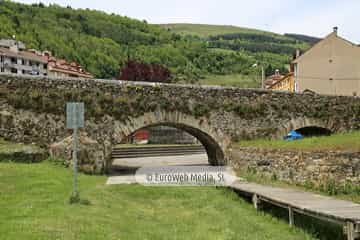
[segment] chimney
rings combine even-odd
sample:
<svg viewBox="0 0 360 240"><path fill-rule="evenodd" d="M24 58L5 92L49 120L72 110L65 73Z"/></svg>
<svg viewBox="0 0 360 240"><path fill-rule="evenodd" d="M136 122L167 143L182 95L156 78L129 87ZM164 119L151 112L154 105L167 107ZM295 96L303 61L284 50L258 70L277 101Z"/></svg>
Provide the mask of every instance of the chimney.
<svg viewBox="0 0 360 240"><path fill-rule="evenodd" d="M338 31L338 27L336 25L333 29L333 31L337 36Z"/></svg>

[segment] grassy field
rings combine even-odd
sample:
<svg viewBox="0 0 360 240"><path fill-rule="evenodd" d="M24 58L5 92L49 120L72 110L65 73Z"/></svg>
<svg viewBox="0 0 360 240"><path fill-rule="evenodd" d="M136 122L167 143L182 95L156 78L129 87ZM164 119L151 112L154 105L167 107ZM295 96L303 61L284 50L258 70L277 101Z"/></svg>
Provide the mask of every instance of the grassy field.
<svg viewBox="0 0 360 240"><path fill-rule="evenodd" d="M138 185L105 186L106 177L79 175L81 197L89 201L90 205L72 205L68 203L72 184L71 171L48 162L30 165L10 163L0 163L0 235L2 240L23 239L29 240L54 239L78 240L107 239L211 239L297 240L314 239L298 229L292 229L284 222L263 213L256 212L250 204L245 202L232 192L226 189L218 188L185 188L145 187Z"/></svg>
<svg viewBox="0 0 360 240"><path fill-rule="evenodd" d="M226 25L215 25L197 24L178 23L174 24L163 24L159 25L167 29L171 29L172 31L180 34L189 35L194 35L202 37L207 37L215 35L227 34L234 33L250 33L265 34L269 34L276 35L276 34L264 31L253 29L241 27Z"/></svg>
<svg viewBox="0 0 360 240"><path fill-rule="evenodd" d="M252 88L258 88L261 86L260 81L260 75L257 80L255 76L247 76L239 74L233 74L231 75L209 75L199 81L200 86L201 85L215 85L231 87Z"/></svg>
<svg viewBox="0 0 360 240"><path fill-rule="evenodd" d="M295 141L273 140L257 140L243 141L239 142L237 146L244 147L249 147L272 148L283 149L306 150L312 151L323 150L339 150L360 151L360 131L356 131L349 133L344 133L336 134L329 136L313 137Z"/></svg>

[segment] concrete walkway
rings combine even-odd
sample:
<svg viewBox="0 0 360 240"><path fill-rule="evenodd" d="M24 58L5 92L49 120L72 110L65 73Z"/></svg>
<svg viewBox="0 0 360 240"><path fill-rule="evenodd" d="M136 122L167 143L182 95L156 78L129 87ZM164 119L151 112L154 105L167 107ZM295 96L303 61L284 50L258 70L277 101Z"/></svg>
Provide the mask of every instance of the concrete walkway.
<svg viewBox="0 0 360 240"><path fill-rule="evenodd" d="M184 155L172 156L150 157L132 158L128 158L114 159L113 164L114 169L124 168L133 168L148 167L171 166L177 166L200 165L208 165L208 158L206 154L195 154L193 155Z"/></svg>
<svg viewBox="0 0 360 240"><path fill-rule="evenodd" d="M153 157L131 158L114 159L113 164L113 169L107 182L108 185L125 184L131 184L136 183L135 174L137 169L143 167L152 167L175 166L208 166L208 159L206 154L196 154L192 155L174 156Z"/></svg>

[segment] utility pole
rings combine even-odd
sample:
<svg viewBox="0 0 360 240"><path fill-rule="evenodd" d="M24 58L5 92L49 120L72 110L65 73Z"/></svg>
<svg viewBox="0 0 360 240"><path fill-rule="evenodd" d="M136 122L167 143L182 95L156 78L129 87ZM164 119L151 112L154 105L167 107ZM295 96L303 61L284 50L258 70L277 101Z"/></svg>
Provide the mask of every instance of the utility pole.
<svg viewBox="0 0 360 240"><path fill-rule="evenodd" d="M258 68L256 67L261 67L261 81L260 85L261 89L265 89L265 80L266 76L265 75L265 71L264 64L262 63L259 64L257 63L253 64L252 67Z"/></svg>

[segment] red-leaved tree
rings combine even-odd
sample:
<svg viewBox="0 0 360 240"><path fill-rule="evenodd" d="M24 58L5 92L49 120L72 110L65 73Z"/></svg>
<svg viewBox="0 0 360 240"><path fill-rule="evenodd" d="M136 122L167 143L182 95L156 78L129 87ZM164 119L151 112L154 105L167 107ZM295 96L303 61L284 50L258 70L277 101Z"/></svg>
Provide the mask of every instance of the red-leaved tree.
<svg viewBox="0 0 360 240"><path fill-rule="evenodd" d="M171 80L171 72L167 68L160 65L154 64L148 64L140 62L133 60L129 60L121 70L120 76L117 78L120 80L136 81L157 82L169 83Z"/></svg>

